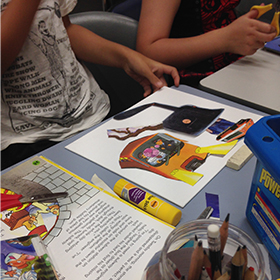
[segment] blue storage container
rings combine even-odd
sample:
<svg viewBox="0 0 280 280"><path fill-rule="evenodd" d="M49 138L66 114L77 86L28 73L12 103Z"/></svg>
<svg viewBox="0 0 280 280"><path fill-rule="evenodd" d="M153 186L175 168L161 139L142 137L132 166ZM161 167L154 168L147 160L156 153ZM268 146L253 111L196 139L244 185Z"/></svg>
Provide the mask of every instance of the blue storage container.
<svg viewBox="0 0 280 280"><path fill-rule="evenodd" d="M251 127L246 134L244 141L257 158L257 162L246 211L246 215L250 223L259 236L280 268L280 115L276 115L274 116L264 117Z"/></svg>

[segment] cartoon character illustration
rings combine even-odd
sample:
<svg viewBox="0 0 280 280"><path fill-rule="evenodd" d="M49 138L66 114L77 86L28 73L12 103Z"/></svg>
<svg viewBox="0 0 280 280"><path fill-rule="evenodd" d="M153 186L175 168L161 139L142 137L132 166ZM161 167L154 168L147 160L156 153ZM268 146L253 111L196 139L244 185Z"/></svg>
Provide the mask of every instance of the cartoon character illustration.
<svg viewBox="0 0 280 280"><path fill-rule="evenodd" d="M205 147L201 147L191 144L186 141L179 139L167 134L159 133L144 137L129 143L123 150L120 155L119 162L121 168L141 168L171 179L180 180L192 185L196 184L203 175L194 171L198 168L205 162L208 155L225 155L234 147L238 140L228 143Z"/></svg>
<svg viewBox="0 0 280 280"><path fill-rule="evenodd" d="M26 277L28 273L28 278L26 279L37 279L37 275L34 270L34 268L35 256L24 254L13 253L9 253L6 257L5 259L5 263L8 267L8 271L5 274L10 276L11 277L17 276L18 277L25 273Z"/></svg>
<svg viewBox="0 0 280 280"><path fill-rule="evenodd" d="M1 279L12 279L27 280L47 279L52 280L56 279L55 274L47 253L45 253L41 256L37 256L36 248L35 244L39 244L41 241L37 234L32 236L24 237L13 239L1 241ZM42 252L42 247L39 251Z"/></svg>
<svg viewBox="0 0 280 280"><path fill-rule="evenodd" d="M48 203L34 202L32 203L26 203L19 207L11 208L1 212L1 220L9 227L11 231L15 231L21 229L25 229L24 231L25 235L30 235L37 234L44 239L49 233L56 223L58 219L59 215L59 207L58 203ZM1 193L15 194L14 192L1 188ZM48 225L44 225L46 220L48 220Z"/></svg>

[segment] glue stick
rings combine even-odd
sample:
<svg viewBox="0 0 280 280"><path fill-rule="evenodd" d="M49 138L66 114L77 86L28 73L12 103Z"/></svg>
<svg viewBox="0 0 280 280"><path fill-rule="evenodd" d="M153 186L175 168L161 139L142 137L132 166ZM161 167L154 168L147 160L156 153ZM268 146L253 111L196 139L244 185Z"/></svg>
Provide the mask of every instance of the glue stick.
<svg viewBox="0 0 280 280"><path fill-rule="evenodd" d="M182 213L180 210L164 201L147 192L132 184L123 179L119 179L116 183L114 187L114 192L127 201L135 205L150 214L174 226L178 224L181 218Z"/></svg>

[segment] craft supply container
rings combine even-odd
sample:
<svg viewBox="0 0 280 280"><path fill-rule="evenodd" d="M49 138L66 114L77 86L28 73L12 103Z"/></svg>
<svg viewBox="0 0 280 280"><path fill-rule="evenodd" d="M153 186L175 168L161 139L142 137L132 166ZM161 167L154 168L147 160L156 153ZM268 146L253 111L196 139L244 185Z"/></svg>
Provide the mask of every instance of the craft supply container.
<svg viewBox="0 0 280 280"><path fill-rule="evenodd" d="M280 267L280 115L275 115L273 116L263 117L248 130L245 137L245 142L257 158L257 161L250 192L246 211L246 215L250 223L260 238L279 267Z"/></svg>
<svg viewBox="0 0 280 280"><path fill-rule="evenodd" d="M171 259L178 269L181 275L184 275L186 280L188 275L188 271L193 249L192 245L192 240L197 236L198 240L202 240L204 249L207 251L208 246L207 241L207 229L210 224L216 224L220 227L223 223L218 220L206 219L208 220L195 220L187 223L173 230L166 239L164 246L161 252L158 252L148 265L142 276L142 280L178 280L178 277L174 273L173 269L168 262L167 258ZM258 245L252 240L250 236L240 229L230 224L229 225L229 230L227 242L224 251L224 256L222 264L222 272L227 271L229 262L239 246L247 245L248 263L247 267L253 266L257 280L265 280L265 265L262 253ZM186 255L184 255L183 266L182 265L182 256L176 259L176 255L178 256L183 244L187 244L190 239L190 247L185 249Z"/></svg>

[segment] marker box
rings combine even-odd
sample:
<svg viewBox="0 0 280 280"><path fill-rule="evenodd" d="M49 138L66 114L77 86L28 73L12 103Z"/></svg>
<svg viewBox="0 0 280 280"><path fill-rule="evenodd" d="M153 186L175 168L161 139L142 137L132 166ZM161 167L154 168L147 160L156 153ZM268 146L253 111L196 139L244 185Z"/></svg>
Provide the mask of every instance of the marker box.
<svg viewBox="0 0 280 280"><path fill-rule="evenodd" d="M280 115L273 115L275 116L264 117L261 119L248 130L245 137L245 142L257 158L256 168L253 178L246 211L247 218L254 229L280 268Z"/></svg>

